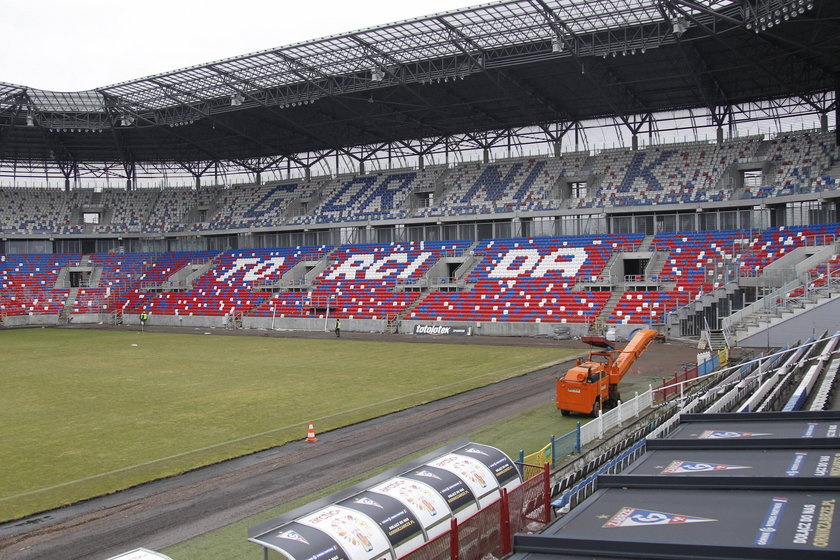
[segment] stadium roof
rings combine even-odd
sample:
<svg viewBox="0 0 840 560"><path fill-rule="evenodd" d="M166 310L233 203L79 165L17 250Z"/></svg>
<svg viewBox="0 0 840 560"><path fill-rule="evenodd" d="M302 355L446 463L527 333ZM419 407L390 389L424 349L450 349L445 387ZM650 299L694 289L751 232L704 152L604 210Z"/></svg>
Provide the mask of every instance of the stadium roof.
<svg viewBox="0 0 840 560"><path fill-rule="evenodd" d="M283 159L309 166L299 154L340 152L354 146L382 146L463 134L490 145L502 136L483 133L614 116L637 131L655 112L705 107L722 126L734 105L763 100L795 98L822 115L835 110L840 68L840 1L826 0L515 0L496 2L240 56L82 92L66 93L45 91L0 82L0 162L22 167L53 164L66 172L84 162L176 164L201 171L201 162L251 161L255 168Z"/></svg>

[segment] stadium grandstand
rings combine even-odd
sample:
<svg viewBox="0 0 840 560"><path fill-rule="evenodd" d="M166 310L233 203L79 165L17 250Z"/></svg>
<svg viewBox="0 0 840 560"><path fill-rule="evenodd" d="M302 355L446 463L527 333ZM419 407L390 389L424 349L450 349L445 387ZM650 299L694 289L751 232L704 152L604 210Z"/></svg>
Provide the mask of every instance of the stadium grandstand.
<svg viewBox="0 0 840 560"><path fill-rule="evenodd" d="M331 500L323 497L248 531L264 558L436 559L707 558L836 558L840 537L831 533L840 474L836 388L840 365L840 184L840 2L829 0L503 0L272 49L81 92L60 93L0 82L0 328L111 323L132 330L157 327L327 331L374 334L496 336L590 339L607 347L649 327L649 340L683 339L703 350L694 364L629 399L597 397L588 421L518 462L483 444L447 442L446 456L411 459L412 474L398 466L334 495L346 519L329 528L318 510ZM319 469L328 450L306 453L272 446L271 484L293 487ZM372 495L399 513L366 525L380 539L376 550L353 535L353 555L316 535L333 531L337 543L375 502ZM155 512L155 531L173 533L186 509ZM134 537L119 535L110 539L78 538L73 547L118 547ZM416 483L436 488L435 507L399 487ZM15 553L55 557L58 541L31 551L14 541ZM184 499L228 523L223 514L195 493ZM387 433L385 414L370 440L404 437ZM477 492L504 474L510 487ZM608 376L590 371L579 378L598 386ZM30 520L17 520L7 534L23 535ZM280 548L280 539L296 542L298 557ZM513 385L491 384L519 399ZM306 444L317 441L311 420ZM95 498L76 505L97 510ZM35 521L51 531L49 515Z"/></svg>
<svg viewBox="0 0 840 560"><path fill-rule="evenodd" d="M469 325L473 334L566 336L614 330L622 337L642 323L682 337L723 330L745 342L788 312L810 310L834 290L838 226L838 101L837 3L817 0L662 0L590 3L574 0L498 2L259 52L83 92L58 93L0 82L0 276L3 280L0 313L4 325L134 321L144 309L157 324L311 329L338 315L347 330L410 332L421 322Z"/></svg>

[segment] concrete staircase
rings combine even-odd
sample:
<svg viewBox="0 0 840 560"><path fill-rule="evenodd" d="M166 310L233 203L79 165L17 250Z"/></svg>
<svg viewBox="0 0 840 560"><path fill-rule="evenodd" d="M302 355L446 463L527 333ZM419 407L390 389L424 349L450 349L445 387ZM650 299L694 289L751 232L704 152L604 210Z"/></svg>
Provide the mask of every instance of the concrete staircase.
<svg viewBox="0 0 840 560"><path fill-rule="evenodd" d="M784 328L783 324L789 321L800 319L806 323L810 323L806 317L811 313L819 312L822 307L837 302L840 291L840 286L835 285L824 290L814 291L805 296L791 299L773 308L756 311L732 326L731 331L739 343L754 339L761 343L761 338L768 329L777 329Z"/></svg>
<svg viewBox="0 0 840 560"><path fill-rule="evenodd" d="M72 311L73 305L78 295L80 289L79 287L69 288L68 296L62 309L59 313L58 323L61 325L66 325L70 323L70 318Z"/></svg>
<svg viewBox="0 0 840 560"><path fill-rule="evenodd" d="M619 302L624 293L624 290L613 290L610 296L597 316L594 321L599 322L606 323L608 319Z"/></svg>
<svg viewBox="0 0 840 560"><path fill-rule="evenodd" d="M649 251L651 245L655 235L646 235L643 239L640 245L636 251L638 252Z"/></svg>
<svg viewBox="0 0 840 560"><path fill-rule="evenodd" d="M809 312L821 306L840 292L840 278L828 277L821 286L809 285L807 280L801 280L807 277L808 272L834 255L834 246L819 246L817 247L801 247L764 268L767 274L766 284L771 285L771 280L778 280L777 288L764 297L723 319L722 326L731 332L739 341L754 337L764 331L790 319ZM785 277L775 273L781 264L785 267L778 272L785 272ZM789 279L783 285L780 280Z"/></svg>
<svg viewBox="0 0 840 560"><path fill-rule="evenodd" d="M729 347L729 341L724 331L717 329L711 329L705 332L705 338L707 345L707 349L714 351L718 351Z"/></svg>

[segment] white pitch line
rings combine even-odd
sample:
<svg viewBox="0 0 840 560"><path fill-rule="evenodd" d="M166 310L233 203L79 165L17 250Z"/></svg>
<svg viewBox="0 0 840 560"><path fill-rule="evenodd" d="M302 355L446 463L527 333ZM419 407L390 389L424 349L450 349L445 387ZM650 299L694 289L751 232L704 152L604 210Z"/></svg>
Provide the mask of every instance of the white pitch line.
<svg viewBox="0 0 840 560"><path fill-rule="evenodd" d="M299 422L263 432L249 435L176 454L132 465L58 484L0 498L0 502L28 496L115 474L201 452L251 439L268 435L302 425ZM339 416L376 406L380 406L390 402L453 386L468 381L492 375L497 375L502 372L493 372L462 379L458 381L389 399L315 418L313 420L324 420L332 417ZM544 369L568 360L563 359L541 365L534 370Z"/></svg>

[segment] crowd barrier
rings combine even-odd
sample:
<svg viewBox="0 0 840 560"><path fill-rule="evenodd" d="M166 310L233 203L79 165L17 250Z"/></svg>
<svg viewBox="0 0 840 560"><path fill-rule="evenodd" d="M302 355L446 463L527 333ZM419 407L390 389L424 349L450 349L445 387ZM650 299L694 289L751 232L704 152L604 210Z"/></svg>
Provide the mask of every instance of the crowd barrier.
<svg viewBox="0 0 840 560"><path fill-rule="evenodd" d="M549 467L547 463L542 466L527 464L517 466L523 471L537 473L512 491L502 490L499 500L484 508L462 523L453 518L449 530L405 556L400 560L480 560L489 555L498 559L512 553L512 534L524 532L540 532L551 520Z"/></svg>
<svg viewBox="0 0 840 560"><path fill-rule="evenodd" d="M650 389L626 402L621 402L614 408L600 413L596 418L583 425L579 422L574 430L559 437L551 435L548 444L536 452L526 455L520 449L519 462L525 464L548 462L552 468L561 460L574 453L579 453L581 448L592 442L602 438L604 434L617 427L621 427L627 421L635 418L655 404L663 403L682 393L686 382L708 374L728 363L728 352L726 348L715 352L708 352L700 357L699 363L676 374L671 379L664 379L660 386ZM530 474L523 471L523 476Z"/></svg>

